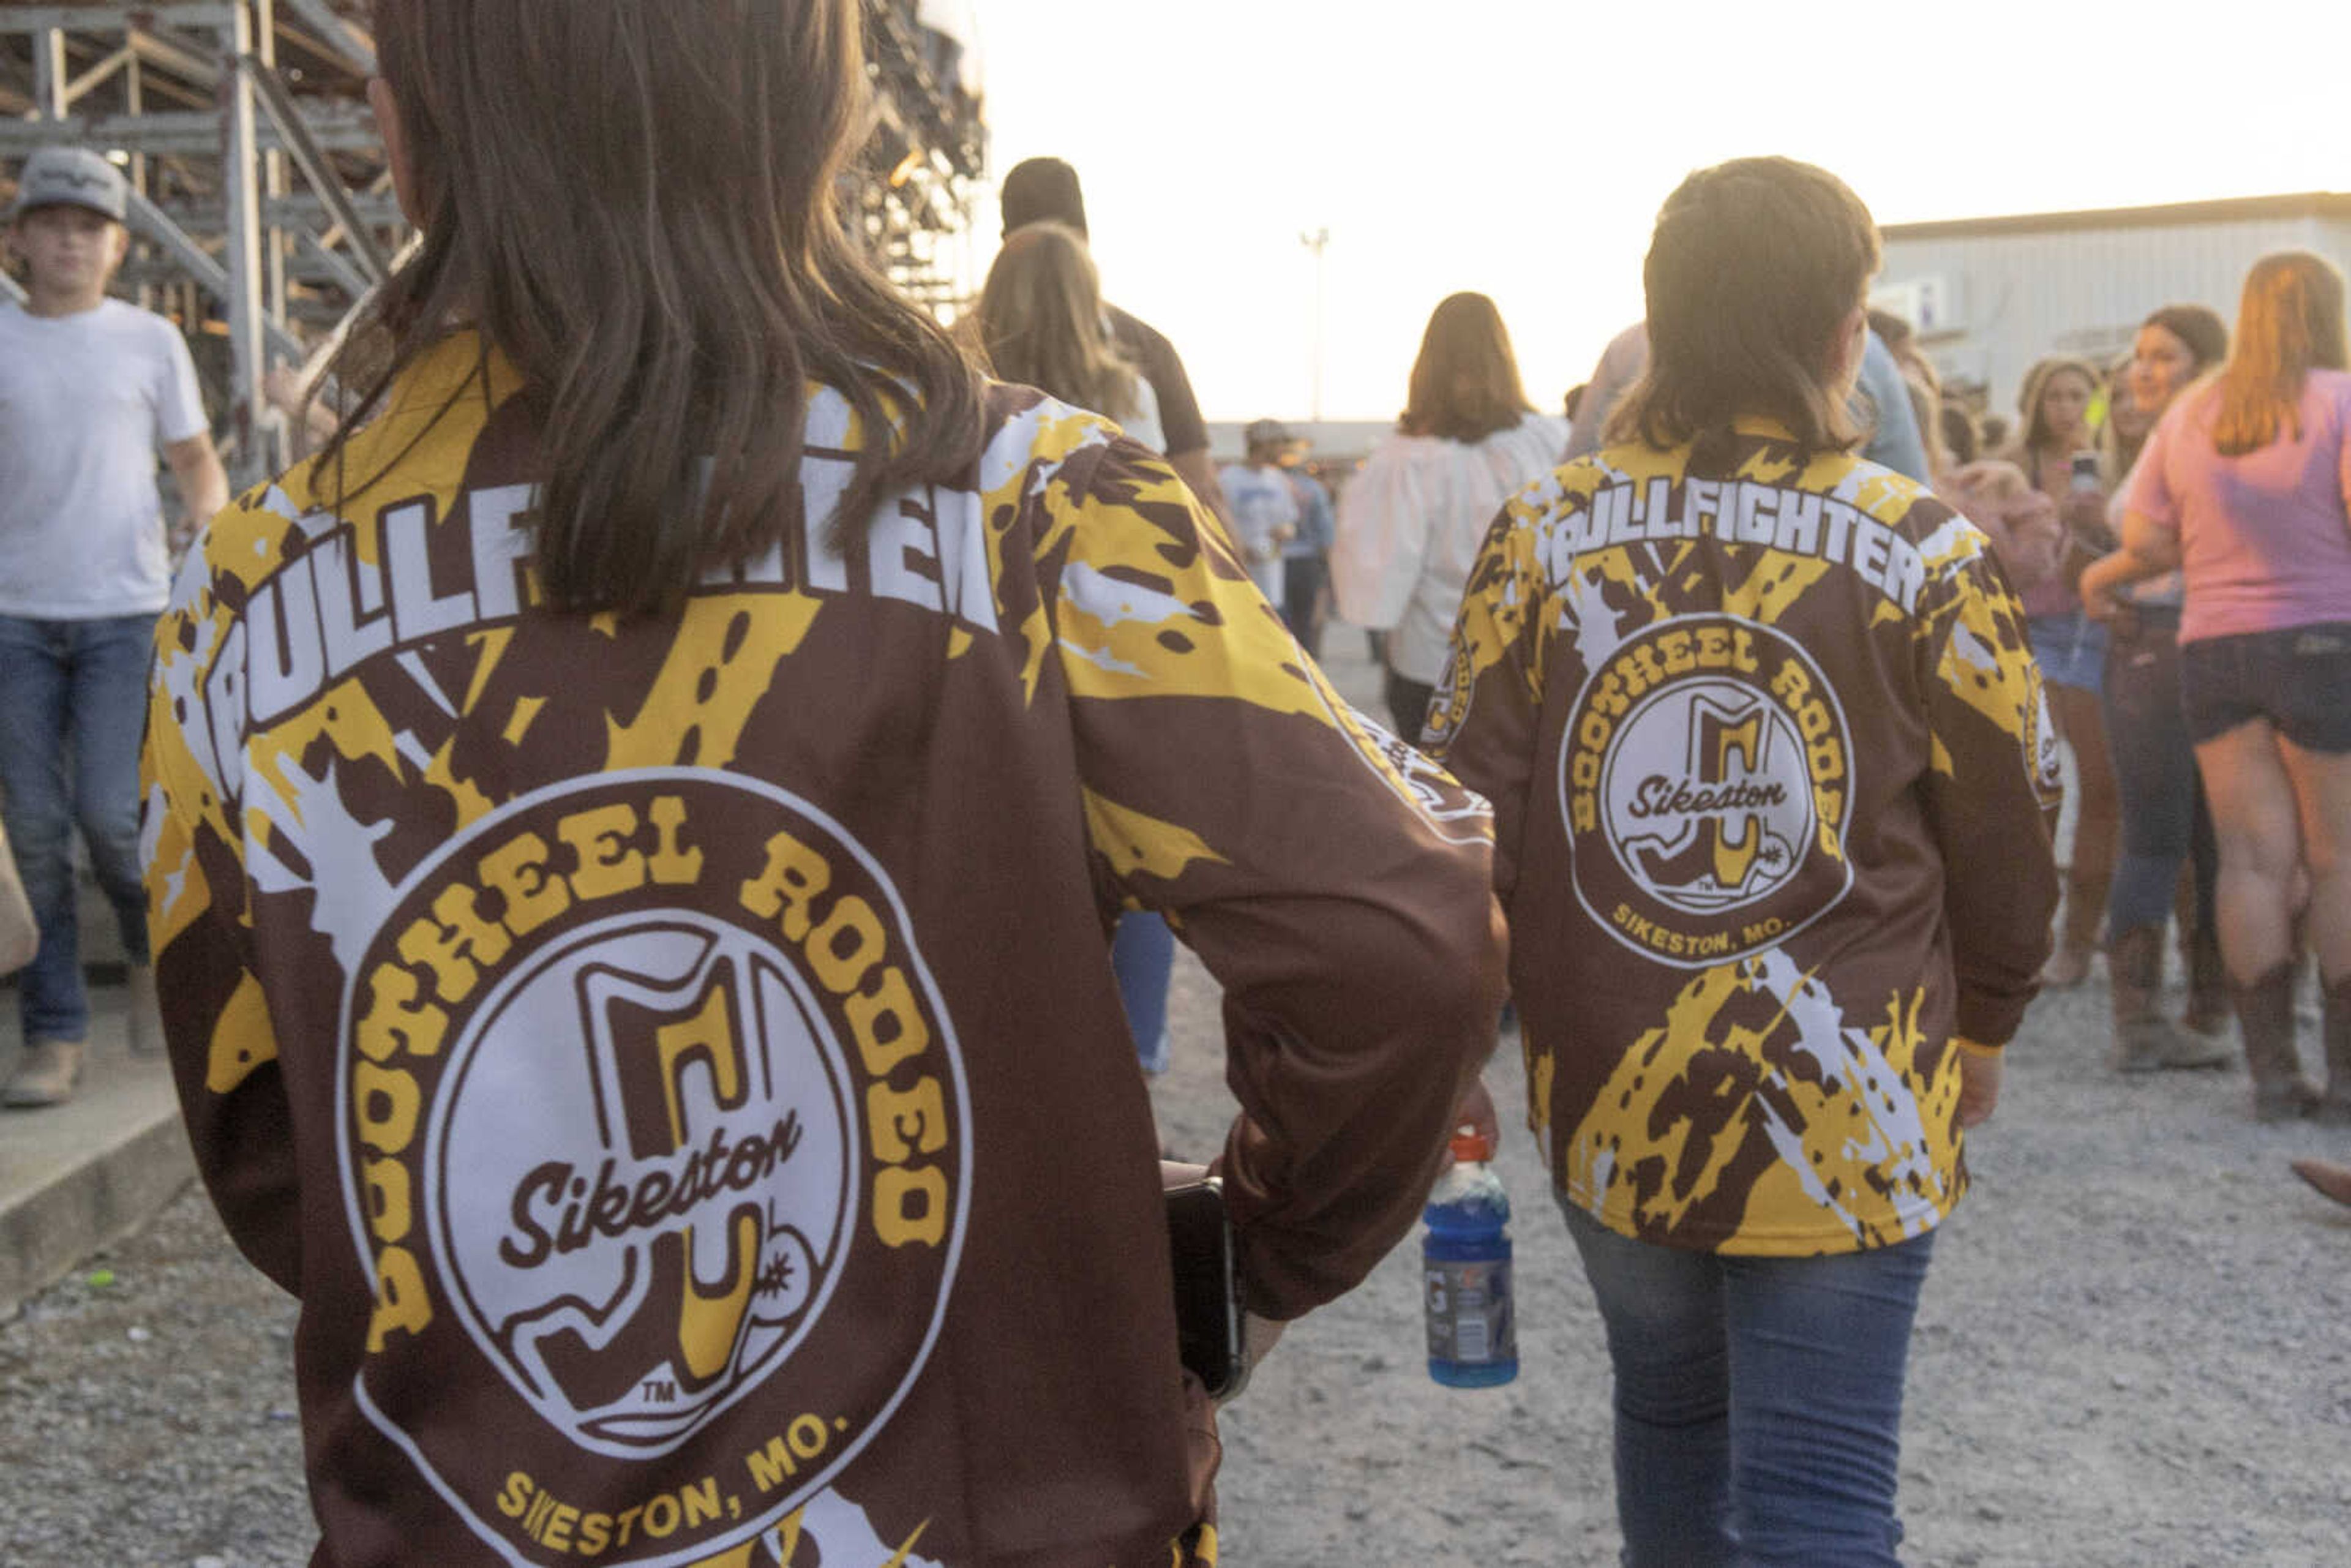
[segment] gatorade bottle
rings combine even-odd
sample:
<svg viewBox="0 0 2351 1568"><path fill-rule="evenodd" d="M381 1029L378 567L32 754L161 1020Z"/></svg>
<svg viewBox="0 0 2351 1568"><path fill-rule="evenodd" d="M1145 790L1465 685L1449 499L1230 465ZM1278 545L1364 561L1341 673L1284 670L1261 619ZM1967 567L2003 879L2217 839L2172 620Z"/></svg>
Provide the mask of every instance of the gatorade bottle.
<svg viewBox="0 0 2351 1568"><path fill-rule="evenodd" d="M1511 1245L1507 1234L1510 1202L1489 1162L1493 1151L1486 1139L1463 1126L1450 1143L1453 1164L1433 1189L1424 1215L1425 1306L1429 1374L1437 1383L1457 1387L1486 1387L1510 1383L1517 1375Z"/></svg>

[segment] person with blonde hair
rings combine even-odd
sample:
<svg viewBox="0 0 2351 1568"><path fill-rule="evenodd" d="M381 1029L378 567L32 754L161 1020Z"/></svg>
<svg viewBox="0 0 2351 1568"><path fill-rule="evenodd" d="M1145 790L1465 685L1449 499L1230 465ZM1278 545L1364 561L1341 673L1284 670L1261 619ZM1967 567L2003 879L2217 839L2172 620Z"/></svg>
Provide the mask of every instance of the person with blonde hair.
<svg viewBox="0 0 2351 1568"><path fill-rule="evenodd" d="M181 574L157 634L146 721L147 893L166 1035L197 1167L235 1244L301 1303L293 1353L321 1564L809 1562L931 1568L1203 1568L1216 1560L1210 1393L1247 1355L1186 1356L1154 1122L1102 946L1122 907L1168 913L1220 984L1237 1113L1218 1161L1237 1297L1214 1301L1262 1332L1350 1290L1408 1229L1499 1012L1501 959L1481 806L1435 769L1396 758L1303 659L1175 468L1093 412L988 378L873 266L841 210L871 105L857 0L379 0L371 107L422 248L382 286L378 371L329 447L218 516Z"/></svg>
<svg viewBox="0 0 2351 1568"><path fill-rule="evenodd" d="M2248 273L2231 352L2220 373L2178 396L2150 435L2124 498L2123 559L2092 585L2107 597L2126 584L2179 568L2185 589L2179 635L2184 713L2219 841L2219 934L2260 1120L2279 1121L2314 1112L2328 1122L2351 1123L2351 345L2346 345L2345 277L2332 262L2306 251L2265 256ZM2324 1051L2328 1081L2323 1095L2302 1077L2294 1030L2294 925L2299 882L2307 876L2305 918L2324 988Z"/></svg>
<svg viewBox="0 0 2351 1568"><path fill-rule="evenodd" d="M1210 437L1183 360L1170 340L1153 326L1111 301L1102 308L1111 337L1153 390L1165 439L1166 458L1196 496L1229 528L1231 524L1210 452ZM1003 235L1008 238L1021 228L1040 222L1059 222L1090 245L1090 225L1081 182L1076 169L1063 158L1041 156L1028 158L1006 172L998 194Z"/></svg>
<svg viewBox="0 0 2351 1568"><path fill-rule="evenodd" d="M1604 1322L1613 1369L1617 1507L1628 1568L1881 1568L1896 1563L1899 1429L1912 1318L1941 1225L1966 1189L1966 1133L1994 1110L2006 1044L2035 992L2057 886L2046 831L2056 779L2022 613L1980 532L1919 484L1865 458L1849 399L1865 353L1865 290L1880 260L1877 229L1859 198L1827 171L1782 159L1750 157L1692 173L1663 205L1646 263L1649 364L1613 416L1604 445L1510 497L1475 562L1426 737L1433 754L1491 801L1533 1124Z"/></svg>
<svg viewBox="0 0 2351 1568"><path fill-rule="evenodd" d="M2104 923L2117 844L2119 804L2099 696L2106 648L2105 628L2085 614L2069 571L2109 547L2105 514L2107 480L2083 484L2076 459L2096 460L2095 432L2088 414L2102 379L2095 367L2078 358L2060 356L2039 361L2027 373L2019 395L2020 434L2001 455L2057 504L2064 534L2060 570L2022 591L2034 655L2043 676L2058 736L2074 753L2077 788L2059 939L2043 980L2052 987L2077 986L2088 977Z"/></svg>
<svg viewBox="0 0 2351 1568"><path fill-rule="evenodd" d="M1164 452L1165 439L1155 391L1109 331L1095 264L1083 236L1063 224L1041 220L1009 233L990 269L971 321L992 371L1004 381L1032 385L1072 405L1102 413L1154 452Z"/></svg>

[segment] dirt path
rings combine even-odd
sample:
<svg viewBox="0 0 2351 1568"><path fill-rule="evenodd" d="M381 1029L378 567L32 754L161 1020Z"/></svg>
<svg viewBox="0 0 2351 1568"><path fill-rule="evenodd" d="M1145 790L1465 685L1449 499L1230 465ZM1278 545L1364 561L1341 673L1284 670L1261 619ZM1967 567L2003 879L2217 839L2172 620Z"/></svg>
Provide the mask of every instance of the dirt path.
<svg viewBox="0 0 2351 1568"><path fill-rule="evenodd" d="M1921 1568L1974 1565L2255 1565L2338 1568L2351 1558L2351 1214L2305 1191L2285 1168L2290 1156L2316 1152L2351 1159L2351 1133L2252 1124L2241 1072L2123 1082L2102 1067L2104 987L2095 985L2038 1002L2013 1054L2002 1111L1971 1146L1977 1185L1940 1239L1914 1344L1902 1477L1908 1561ZM1515 1202L1522 1375L1505 1389L1465 1392L1438 1387L1421 1364L1416 1239L1397 1249L1362 1290L1294 1327L1226 1420L1228 1560L1249 1564L1614 1563L1616 1545L1607 1423L1608 1372L1597 1317L1528 1137L1508 1137L1525 1103L1515 1061L1505 1055L1489 1071L1507 1127L1499 1167ZM1158 1095L1165 1124L1180 1148L1211 1147L1229 1104L1208 1038L1213 983L1190 967L1179 978L1177 1061Z"/></svg>
<svg viewBox="0 0 2351 1568"><path fill-rule="evenodd" d="M2003 1108L1970 1145L1976 1185L1940 1239L1912 1349L1901 1500L1913 1568L2341 1568L2351 1563L2351 1213L2306 1191L2286 1167L2300 1154L2351 1160L2351 1131L2252 1124L2241 1071L2124 1081L2104 1069L2106 995L2102 968L2087 987L2040 998L2012 1048ZM1488 1071L1507 1130L1499 1166L1516 1205L1521 1376L1503 1390L1455 1391L1434 1385L1423 1367L1416 1237L1399 1248L1360 1291L1296 1326L1226 1420L1228 1561L1252 1565L1614 1564L1617 1547L1608 1431L1609 1377L1597 1315L1528 1137L1515 1047L1506 1047ZM1183 1150L1213 1150L1233 1104L1222 1083L1214 982L1180 954L1175 1068L1155 1092L1165 1128ZM1376 681L1353 629L1332 628L1325 664L1351 698L1376 713Z"/></svg>

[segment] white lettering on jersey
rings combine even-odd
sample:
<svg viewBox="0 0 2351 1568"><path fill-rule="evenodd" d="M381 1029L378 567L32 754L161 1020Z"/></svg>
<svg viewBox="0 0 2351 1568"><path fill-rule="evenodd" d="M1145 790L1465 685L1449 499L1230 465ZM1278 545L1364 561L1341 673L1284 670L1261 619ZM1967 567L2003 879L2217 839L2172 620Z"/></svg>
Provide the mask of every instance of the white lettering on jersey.
<svg viewBox="0 0 2351 1568"><path fill-rule="evenodd" d="M1546 565L1554 586L1571 581L1575 558L1600 549L1713 538L1728 545L1751 545L1847 567L1908 613L1914 613L1926 580L1926 558L1917 546L1847 502L1748 480L1686 480L1679 511L1672 509L1672 484L1663 477L1612 484L1595 492L1582 510L1569 515L1549 537L1551 550Z"/></svg>

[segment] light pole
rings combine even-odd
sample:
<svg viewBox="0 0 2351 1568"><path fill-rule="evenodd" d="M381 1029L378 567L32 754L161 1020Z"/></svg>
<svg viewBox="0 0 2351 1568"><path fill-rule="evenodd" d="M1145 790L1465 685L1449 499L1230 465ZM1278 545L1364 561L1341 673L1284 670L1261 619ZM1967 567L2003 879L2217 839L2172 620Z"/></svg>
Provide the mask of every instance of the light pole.
<svg viewBox="0 0 2351 1568"><path fill-rule="evenodd" d="M1323 404L1324 316L1326 274L1325 255L1331 240L1331 232L1326 226L1309 232L1301 231L1300 243L1313 254L1315 269L1311 361L1311 420L1318 424L1322 421Z"/></svg>

